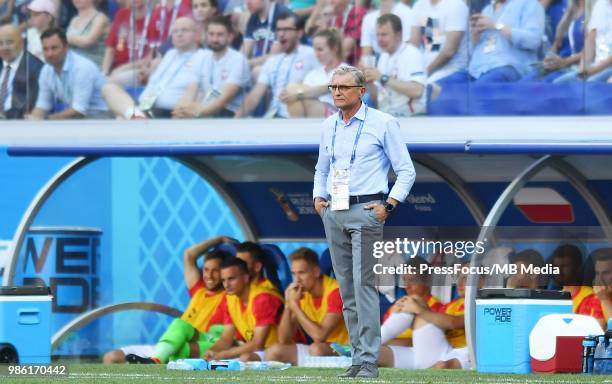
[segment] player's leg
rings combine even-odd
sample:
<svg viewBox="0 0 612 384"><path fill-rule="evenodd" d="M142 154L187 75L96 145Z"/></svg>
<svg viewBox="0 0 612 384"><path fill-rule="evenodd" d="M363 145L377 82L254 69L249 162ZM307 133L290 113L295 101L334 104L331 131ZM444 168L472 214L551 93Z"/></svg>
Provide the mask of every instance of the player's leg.
<svg viewBox="0 0 612 384"><path fill-rule="evenodd" d="M278 343L273 345L265 350L264 360L269 361L277 361L290 363L294 366L297 366L299 364L298 353L298 345L294 344L282 344Z"/></svg>
<svg viewBox="0 0 612 384"><path fill-rule="evenodd" d="M154 353L152 357L162 363L167 363L171 356L177 356L177 353L184 349L185 344L192 340L196 332L196 330L189 323L179 318L175 318L162 336L156 345Z"/></svg>
<svg viewBox="0 0 612 384"><path fill-rule="evenodd" d="M103 363L106 364L121 364L126 362L125 356L126 357L125 353L120 349L116 349L108 352L104 354L103 359Z"/></svg>
<svg viewBox="0 0 612 384"><path fill-rule="evenodd" d="M394 312L385 320L381 327L381 344L385 344L398 336L407 329L410 328L414 319L414 314L410 313L400 312Z"/></svg>
<svg viewBox="0 0 612 384"><path fill-rule="evenodd" d="M442 360L452 349L447 340L444 331L438 327L429 323L417 315L413 323L414 368L428 368Z"/></svg>

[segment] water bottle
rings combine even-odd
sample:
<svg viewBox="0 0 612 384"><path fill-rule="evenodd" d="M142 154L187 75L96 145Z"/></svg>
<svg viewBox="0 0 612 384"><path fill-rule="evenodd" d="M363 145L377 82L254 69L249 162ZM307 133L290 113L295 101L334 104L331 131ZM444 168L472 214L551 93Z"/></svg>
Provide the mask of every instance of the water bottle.
<svg viewBox="0 0 612 384"><path fill-rule="evenodd" d="M594 360L593 362L594 353L596 342L595 336L585 336L582 343L583 348L582 367L582 373L593 373L593 366Z"/></svg>
<svg viewBox="0 0 612 384"><path fill-rule="evenodd" d="M208 365L205 359L179 359L178 360L169 362L167 365L167 369L172 370L188 370L193 371L191 370L199 371L208 370Z"/></svg>
<svg viewBox="0 0 612 384"><path fill-rule="evenodd" d="M594 356L593 374L600 374L603 372L603 368L604 358L606 353L605 338L604 336L599 336L597 345L595 349Z"/></svg>
<svg viewBox="0 0 612 384"><path fill-rule="evenodd" d="M246 364L238 360L211 360L208 364L208 369L212 371L218 370L219 371L244 371L246 368Z"/></svg>
<svg viewBox="0 0 612 384"><path fill-rule="evenodd" d="M246 362L246 370L283 370L287 369L291 367L291 363L286 363L275 361L253 361L251 362Z"/></svg>
<svg viewBox="0 0 612 384"><path fill-rule="evenodd" d="M602 369L601 373L603 373L607 374L612 373L612 340L608 339L607 345L604 356L605 359L603 364L602 365Z"/></svg>

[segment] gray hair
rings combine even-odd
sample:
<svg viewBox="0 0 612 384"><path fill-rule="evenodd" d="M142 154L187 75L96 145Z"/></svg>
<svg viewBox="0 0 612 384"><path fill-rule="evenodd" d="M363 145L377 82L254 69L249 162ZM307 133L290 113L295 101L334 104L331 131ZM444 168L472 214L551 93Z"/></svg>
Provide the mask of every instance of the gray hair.
<svg viewBox="0 0 612 384"><path fill-rule="evenodd" d="M340 67L334 71L333 76L340 75L351 74L355 81L357 86L366 87L366 81L365 74L359 69L353 66L345 65Z"/></svg>

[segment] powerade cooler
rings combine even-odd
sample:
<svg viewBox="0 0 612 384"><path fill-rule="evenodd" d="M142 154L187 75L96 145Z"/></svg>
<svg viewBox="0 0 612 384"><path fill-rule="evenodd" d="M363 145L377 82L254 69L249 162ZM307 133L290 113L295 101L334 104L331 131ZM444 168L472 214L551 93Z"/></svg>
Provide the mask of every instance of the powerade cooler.
<svg viewBox="0 0 612 384"><path fill-rule="evenodd" d="M0 287L0 360L4 363L36 364L49 364L51 348L51 310L52 298L47 287L26 286L22 287Z"/></svg>
<svg viewBox="0 0 612 384"><path fill-rule="evenodd" d="M478 372L503 373L531 373L529 345L529 336L532 329L540 318L549 314L561 314L572 313L572 303L569 292L541 290L494 288L487 288L478 290L476 305L476 346L477 368Z"/></svg>

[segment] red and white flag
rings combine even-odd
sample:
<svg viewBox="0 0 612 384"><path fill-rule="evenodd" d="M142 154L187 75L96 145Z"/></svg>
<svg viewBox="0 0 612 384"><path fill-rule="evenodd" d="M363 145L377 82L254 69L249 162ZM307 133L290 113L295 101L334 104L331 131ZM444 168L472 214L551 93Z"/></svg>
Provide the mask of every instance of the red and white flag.
<svg viewBox="0 0 612 384"><path fill-rule="evenodd" d="M530 222L541 224L547 224L572 223L574 220L573 208L570 202L554 189L550 188L522 188L516 195L513 200L515 205Z"/></svg>

